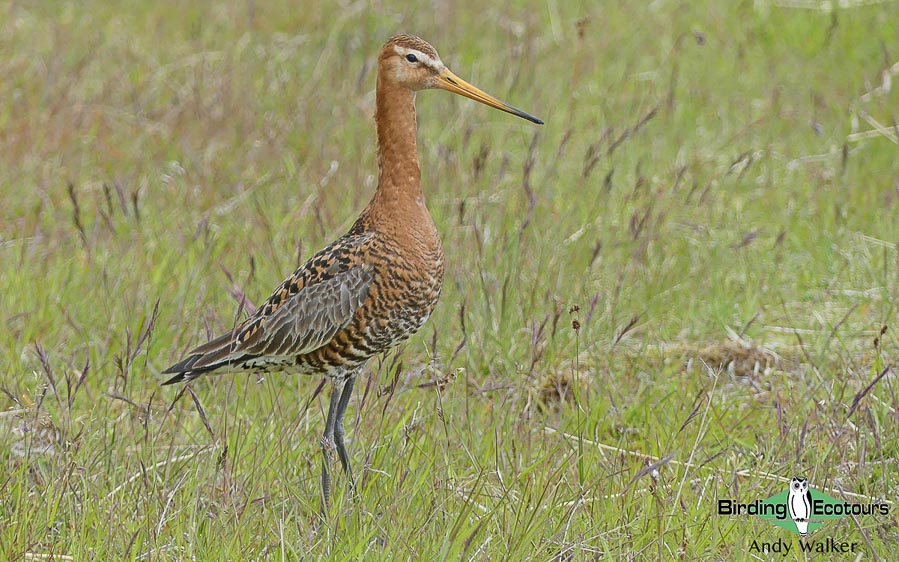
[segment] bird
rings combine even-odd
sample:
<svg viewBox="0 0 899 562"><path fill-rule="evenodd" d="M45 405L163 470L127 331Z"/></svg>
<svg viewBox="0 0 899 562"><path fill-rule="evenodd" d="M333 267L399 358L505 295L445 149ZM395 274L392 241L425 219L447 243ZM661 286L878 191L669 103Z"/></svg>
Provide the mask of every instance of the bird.
<svg viewBox="0 0 899 562"><path fill-rule="evenodd" d="M808 527L811 514L812 499L807 478L792 477L790 483L787 501L790 515L794 522L801 537L806 537L808 533Z"/></svg>
<svg viewBox="0 0 899 562"><path fill-rule="evenodd" d="M188 382L206 374L283 372L289 374L324 375L332 386L322 443L321 487L323 512L329 510L333 456L335 449L352 491L353 481L343 422L356 378L370 358L384 353L406 340L422 327L438 303L445 272L444 252L437 228L425 204L417 146L416 92L428 89L444 89L541 125L543 120L501 101L458 77L445 66L434 47L414 34L398 34L389 38L378 54L375 119L377 135L378 185L371 199L348 232L313 255L278 286L264 304L232 330L188 352L184 358L162 372L173 376L161 384Z"/></svg>

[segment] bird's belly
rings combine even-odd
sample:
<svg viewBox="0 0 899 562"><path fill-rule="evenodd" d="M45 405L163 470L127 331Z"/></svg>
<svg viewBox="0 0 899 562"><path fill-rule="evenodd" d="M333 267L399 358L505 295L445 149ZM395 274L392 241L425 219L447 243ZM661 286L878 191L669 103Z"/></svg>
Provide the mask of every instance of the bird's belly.
<svg viewBox="0 0 899 562"><path fill-rule="evenodd" d="M362 366L369 358L387 351L408 339L423 326L437 305L442 285L442 269L411 279L407 277L402 284L388 281L371 291L369 298L357 312L352 322L338 333L324 346L312 352L295 358L300 372L318 372L331 376L341 376Z"/></svg>
<svg viewBox="0 0 899 562"><path fill-rule="evenodd" d="M366 335L373 345L379 349L378 353L385 351L405 341L420 329L425 323L435 308L438 301L442 283L442 278L429 277L419 282L409 283L404 291L386 302L380 314L366 325Z"/></svg>

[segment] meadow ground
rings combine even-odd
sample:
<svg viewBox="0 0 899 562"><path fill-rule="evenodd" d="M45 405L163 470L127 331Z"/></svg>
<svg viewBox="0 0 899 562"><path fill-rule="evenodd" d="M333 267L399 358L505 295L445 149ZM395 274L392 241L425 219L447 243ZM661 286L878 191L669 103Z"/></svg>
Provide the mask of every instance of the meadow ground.
<svg viewBox="0 0 899 562"><path fill-rule="evenodd" d="M770 559L752 541L789 543L792 558L834 559L797 553L798 536L757 518L717 516L718 498L751 502L786 490L783 478L806 475L814 488L851 501L899 500L896 361L899 219L899 31L896 2L845 2L829 11L818 2L542 2L459 2L408 3L349 1L312 5L254 2L5 2L0 10L0 560L527 559ZM360 495L354 502L340 477L328 526L317 529L319 449L327 391L316 394L320 379L276 375L209 378L184 387L159 387L161 371L190 347L234 324L241 292L257 304L303 259L348 228L375 188L373 58L384 39L400 30L430 39L457 74L546 120L542 128L441 91L418 95L424 190L447 250L448 272L441 304L424 329L398 352L370 365L350 406L349 435ZM846 517L815 532L811 539L856 542L860 559L890 556L899 537L895 510L887 516Z"/></svg>

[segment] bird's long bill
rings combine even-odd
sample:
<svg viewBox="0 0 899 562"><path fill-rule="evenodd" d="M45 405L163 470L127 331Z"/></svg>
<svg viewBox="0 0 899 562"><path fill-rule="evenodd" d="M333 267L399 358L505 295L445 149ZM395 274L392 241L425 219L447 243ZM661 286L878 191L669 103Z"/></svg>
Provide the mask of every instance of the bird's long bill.
<svg viewBox="0 0 899 562"><path fill-rule="evenodd" d="M544 124L542 120L524 111L514 107L499 100L463 80L457 76L448 69L445 70L439 74L439 88L459 94L484 104L512 114L537 124Z"/></svg>

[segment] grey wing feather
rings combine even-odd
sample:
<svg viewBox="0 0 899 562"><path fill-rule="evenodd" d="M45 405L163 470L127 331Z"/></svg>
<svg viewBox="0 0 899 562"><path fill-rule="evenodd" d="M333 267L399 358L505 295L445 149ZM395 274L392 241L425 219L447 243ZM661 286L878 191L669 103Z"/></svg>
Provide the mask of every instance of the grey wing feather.
<svg viewBox="0 0 899 562"><path fill-rule="evenodd" d="M324 345L341 329L346 326L367 298L374 274L370 267L358 266L349 269L321 282L307 286L288 298L273 312L259 323L257 328L238 345L234 352L251 355L275 355L284 356L299 355L310 352Z"/></svg>

